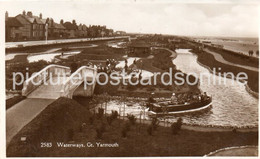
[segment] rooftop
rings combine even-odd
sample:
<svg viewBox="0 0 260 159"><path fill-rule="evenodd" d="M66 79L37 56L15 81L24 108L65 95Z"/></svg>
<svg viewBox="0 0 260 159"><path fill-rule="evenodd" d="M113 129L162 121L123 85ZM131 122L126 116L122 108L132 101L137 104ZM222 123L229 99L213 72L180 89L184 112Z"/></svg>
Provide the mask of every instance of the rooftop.
<svg viewBox="0 0 260 159"><path fill-rule="evenodd" d="M23 25L14 17L9 17L6 22L6 26L15 27L22 27Z"/></svg>

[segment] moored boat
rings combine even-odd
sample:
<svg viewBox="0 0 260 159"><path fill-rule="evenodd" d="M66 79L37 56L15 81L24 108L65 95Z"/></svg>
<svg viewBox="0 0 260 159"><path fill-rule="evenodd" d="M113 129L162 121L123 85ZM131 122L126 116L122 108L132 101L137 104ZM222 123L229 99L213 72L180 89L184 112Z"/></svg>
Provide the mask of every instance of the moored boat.
<svg viewBox="0 0 260 159"><path fill-rule="evenodd" d="M158 102L150 104L148 114L151 116L158 116L171 115L187 113L195 112L203 110L209 108L212 104L212 97L207 96L207 97L202 100L197 101L193 102L187 102L180 104L172 104L171 101Z"/></svg>

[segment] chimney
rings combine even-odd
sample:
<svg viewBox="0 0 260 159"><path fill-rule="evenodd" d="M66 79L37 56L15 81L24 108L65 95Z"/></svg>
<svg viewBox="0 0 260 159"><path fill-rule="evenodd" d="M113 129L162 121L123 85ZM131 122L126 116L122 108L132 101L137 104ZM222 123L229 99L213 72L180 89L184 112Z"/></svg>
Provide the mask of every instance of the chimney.
<svg viewBox="0 0 260 159"><path fill-rule="evenodd" d="M60 24L62 24L62 26L64 22L62 18L60 21Z"/></svg>
<svg viewBox="0 0 260 159"><path fill-rule="evenodd" d="M23 14L24 16L26 13L24 9Z"/></svg>
<svg viewBox="0 0 260 159"><path fill-rule="evenodd" d="M72 22L75 26L76 22L74 19Z"/></svg>
<svg viewBox="0 0 260 159"><path fill-rule="evenodd" d="M42 13L40 13L39 18L42 19Z"/></svg>
<svg viewBox="0 0 260 159"><path fill-rule="evenodd" d="M31 11L28 11L27 14L27 16L32 17L33 15Z"/></svg>
<svg viewBox="0 0 260 159"><path fill-rule="evenodd" d="M5 21L7 21L8 17L8 12L6 10L5 17Z"/></svg>

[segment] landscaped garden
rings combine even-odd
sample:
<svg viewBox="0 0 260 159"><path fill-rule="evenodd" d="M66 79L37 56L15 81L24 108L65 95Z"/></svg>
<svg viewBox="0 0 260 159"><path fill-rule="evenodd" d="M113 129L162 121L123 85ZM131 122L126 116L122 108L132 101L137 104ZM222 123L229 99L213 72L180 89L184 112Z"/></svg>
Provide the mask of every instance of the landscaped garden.
<svg viewBox="0 0 260 159"><path fill-rule="evenodd" d="M79 157L81 156L88 157L94 156L99 157L105 157L126 156L130 157L143 156L203 156L213 151L226 147L246 145L258 145L258 132L238 132L234 131L226 132L199 132L182 129L181 121L175 123L170 127L159 126L156 118L148 122L141 121L130 115L123 120L122 117L119 117L117 111L110 114L103 114L104 110L100 109L94 113L89 111L90 104L84 106L71 99L61 98L50 105L33 120L22 129L11 141L7 149L7 157L14 157L23 156L30 157L39 157L43 156L48 157L54 156ZM74 147L58 147L59 143L68 144L77 144L82 148ZM96 143L109 144L114 145L114 147L98 147ZM95 146L90 148L87 143L91 143ZM44 144L41 143L52 143L50 144Z"/></svg>

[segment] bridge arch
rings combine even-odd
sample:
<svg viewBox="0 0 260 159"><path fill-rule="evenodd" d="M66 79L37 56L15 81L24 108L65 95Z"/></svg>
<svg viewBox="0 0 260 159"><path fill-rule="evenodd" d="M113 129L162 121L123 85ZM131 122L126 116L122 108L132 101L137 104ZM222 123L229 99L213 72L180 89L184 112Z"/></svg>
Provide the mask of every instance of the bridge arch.
<svg viewBox="0 0 260 159"><path fill-rule="evenodd" d="M80 90L82 91L77 95L88 96L92 96L94 92L95 85L96 85L97 67L95 66L82 66L69 77L63 84L63 93L61 96L69 98L73 98L72 97L77 88L83 85L82 84L83 82L84 90ZM88 84L84 83L86 82L90 83Z"/></svg>
<svg viewBox="0 0 260 159"><path fill-rule="evenodd" d="M71 71L69 67L58 65L52 64L47 66L40 71L34 74L23 83L22 95L25 96L27 96L40 86L44 81L44 80L48 80L50 77L51 76L56 77L61 75L70 76Z"/></svg>

